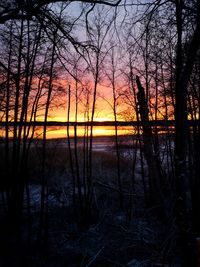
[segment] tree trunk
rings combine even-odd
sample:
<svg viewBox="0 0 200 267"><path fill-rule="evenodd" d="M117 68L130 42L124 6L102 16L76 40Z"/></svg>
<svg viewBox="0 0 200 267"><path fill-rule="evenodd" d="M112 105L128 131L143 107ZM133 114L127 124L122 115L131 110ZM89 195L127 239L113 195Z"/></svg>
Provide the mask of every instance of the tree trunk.
<svg viewBox="0 0 200 267"><path fill-rule="evenodd" d="M140 80L138 76L136 76L136 80L138 89L137 97L140 117L140 119L143 124L142 128L143 132L144 154L148 166L149 176L149 196L150 206L156 210L157 210L158 214L158 215L162 215L163 209L163 198L161 186L161 178L162 176L160 163L158 157L155 153L153 145L152 133L151 126L149 126L148 108L146 99L144 89L141 84Z"/></svg>

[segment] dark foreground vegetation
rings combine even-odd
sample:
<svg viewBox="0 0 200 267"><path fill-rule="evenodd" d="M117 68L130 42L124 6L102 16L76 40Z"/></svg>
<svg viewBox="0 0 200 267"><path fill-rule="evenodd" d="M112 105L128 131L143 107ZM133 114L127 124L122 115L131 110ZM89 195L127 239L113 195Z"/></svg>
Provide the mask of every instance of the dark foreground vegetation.
<svg viewBox="0 0 200 267"><path fill-rule="evenodd" d="M93 199L90 203L86 202L85 194L88 190L88 183L84 185L84 180L78 181L74 192L74 179L71 171L69 151L65 140L48 140L46 151L46 170L48 190L45 196L45 217L44 225L41 225L41 183L42 175L41 170L42 140L35 141L30 150L27 172L29 183L24 190L24 199L19 223L15 218L3 215L8 208L6 204L7 200L6 191L2 192L1 199L1 229L0 233L1 241L1 265L6 266L117 266L156 266L160 264L170 266L180 266L180 249L177 243L177 227L174 221L172 207L168 207L168 214L164 216L157 215L157 207L149 205L148 198L149 194L147 170L148 171L146 160L141 156L143 150L137 137L132 138L124 136L119 139L120 175L121 182L120 188L117 179L117 167L116 148L114 144L114 138L102 138L113 140L110 146L104 146L102 150L93 152L93 168L92 181ZM171 159L166 150L169 149L166 136L160 136L163 165L166 169ZM77 150L79 159L78 164L79 172L83 173L85 168L83 143L81 138L81 145ZM170 196L165 196L166 205L170 205ZM75 151L73 147L70 152L75 162ZM86 218L86 205L89 205ZM5 170L5 166L1 166L1 170ZM173 136L171 141L173 145ZM173 171L168 169L169 173ZM43 231L41 234L41 226Z"/></svg>
<svg viewBox="0 0 200 267"><path fill-rule="evenodd" d="M70 144L64 139L46 140L45 173L47 178L44 185L42 184L43 140L33 140L31 145L27 162L26 175L28 182L24 188L20 214L8 206L17 204L8 202L9 193L5 184L2 188L0 206L1 218L0 222L1 254L0 258L2 266L114 266L181 266L182 251L179 230L176 220L176 194L173 190L174 186L173 154L174 146L174 133L170 133L157 136L157 140L159 144L159 152L160 166L162 170L162 179L157 190L153 194L149 172L149 162L145 158L145 144L140 135L119 136L117 148L114 137L100 137L93 138L92 167L92 185L88 181L88 161L86 157L87 152L83 138L77 138L77 148L72 138L68 140ZM187 209L188 214L187 223L189 227L186 238L187 259L191 266L195 266L197 260L196 247L196 237L192 223L192 208L189 188L186 193L189 205ZM1 165L1 173L7 176L1 176L2 181L7 181L8 177L5 164ZM91 190L92 200L87 199L89 190ZM44 199L42 198L43 186L45 186L45 192ZM120 170L120 184L117 178ZM5 156L1 154L1 164ZM95 145L97 141L101 146ZM4 142L0 145L3 149ZM187 175L191 175L189 169ZM19 199L15 197L15 201Z"/></svg>

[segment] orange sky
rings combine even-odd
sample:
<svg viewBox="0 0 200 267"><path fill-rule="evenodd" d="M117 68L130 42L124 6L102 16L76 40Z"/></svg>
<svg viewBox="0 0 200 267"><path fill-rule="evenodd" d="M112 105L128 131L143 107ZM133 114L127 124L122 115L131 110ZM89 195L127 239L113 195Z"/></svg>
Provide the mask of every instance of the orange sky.
<svg viewBox="0 0 200 267"><path fill-rule="evenodd" d="M98 85L97 90L97 95L95 109L95 113L94 120L97 121L113 121L114 119L112 105L113 105L112 94L112 89L104 86ZM67 121L67 115L68 97L66 92L66 95L62 97L62 101L64 105L60 107L56 107L52 108L49 112L49 121ZM84 106L81 102L78 105L78 121L84 121ZM74 121L75 119L75 101L71 96L71 104L70 121ZM121 105L117 107L118 112L122 110L123 106L124 105ZM82 101L86 101L83 95L82 97ZM74 89L71 85L71 91L72 93ZM123 120L123 118L118 117L118 120ZM91 96L91 103L92 101L92 97L94 96ZM90 103L90 107L92 104Z"/></svg>
<svg viewBox="0 0 200 267"><path fill-rule="evenodd" d="M96 109L94 119L94 121L114 121L113 109L112 88L100 85L98 85L97 90ZM65 90L62 95L57 95L57 98L53 104L49 111L48 121L56 121L63 122L67 121L68 97L68 84L66 80L57 81L57 85L61 85ZM134 111L133 107L129 106L121 100L117 106L117 113L124 111L123 116L118 114L117 120L120 121L129 120L133 120ZM115 134L114 127L104 127L94 127L93 132L93 136L106 136ZM52 127L50 131L48 131L47 136L49 138L62 138L67 136L66 127L58 128ZM77 121L84 121L84 113L85 107L84 105L86 100L84 94L80 97L80 101L78 105L78 112ZM74 88L71 84L71 109L69 121L75 121L75 107ZM44 109L42 109L40 114L38 114L37 121L43 121L44 117ZM120 129L118 132L119 135L126 134L130 133L130 129ZM83 127L78 127L78 136L84 136L84 131ZM42 138L42 126L37 132L38 137ZM90 106L90 110L91 112L92 101L93 95L91 91ZM70 131L70 135L73 136L73 127ZM162 115L159 113L158 115L159 119L162 119ZM45 103L46 96L41 102ZM89 119L91 121L91 113ZM62 103L62 105L59 104Z"/></svg>

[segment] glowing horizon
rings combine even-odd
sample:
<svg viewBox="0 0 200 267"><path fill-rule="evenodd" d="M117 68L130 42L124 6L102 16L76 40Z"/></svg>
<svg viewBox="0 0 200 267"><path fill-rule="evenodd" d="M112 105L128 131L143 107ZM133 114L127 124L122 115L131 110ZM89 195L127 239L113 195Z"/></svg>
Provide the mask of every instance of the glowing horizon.
<svg viewBox="0 0 200 267"><path fill-rule="evenodd" d="M114 126L94 126L93 128L93 132L92 132L94 137L107 136L115 136L115 130ZM47 130L47 139L66 138L68 137L67 131L67 127L55 127L53 126L51 130ZM117 134L121 136L123 135L127 135L131 133L132 127L128 126L120 126L119 128L118 126ZM85 131L85 127L84 126L81 126L77 127L77 137L84 137L86 133ZM42 138L42 133L41 129L38 129L35 134L35 137L40 138L38 139ZM72 138L74 137L74 127L70 127L69 130L69 137ZM91 132L89 126L88 132L88 136L90 136Z"/></svg>

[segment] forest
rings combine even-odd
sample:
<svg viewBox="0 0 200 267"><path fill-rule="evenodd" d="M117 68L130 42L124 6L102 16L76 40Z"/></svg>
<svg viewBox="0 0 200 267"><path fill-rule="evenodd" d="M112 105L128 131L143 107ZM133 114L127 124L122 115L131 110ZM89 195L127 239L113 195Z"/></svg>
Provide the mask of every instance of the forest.
<svg viewBox="0 0 200 267"><path fill-rule="evenodd" d="M200 96L200 0L6 0L0 0L0 212L0 267L30 266L47 267L121 267L162 267L200 267L200 120L199 116Z"/></svg>

